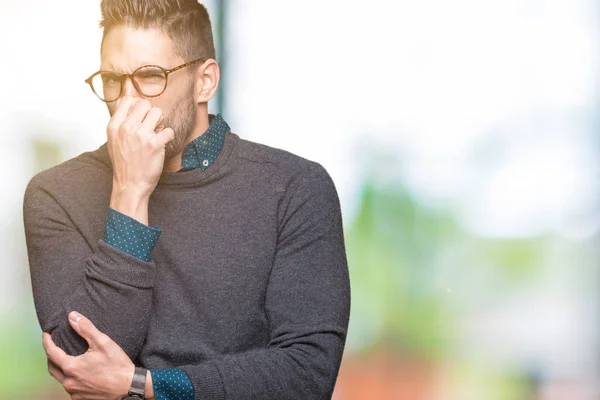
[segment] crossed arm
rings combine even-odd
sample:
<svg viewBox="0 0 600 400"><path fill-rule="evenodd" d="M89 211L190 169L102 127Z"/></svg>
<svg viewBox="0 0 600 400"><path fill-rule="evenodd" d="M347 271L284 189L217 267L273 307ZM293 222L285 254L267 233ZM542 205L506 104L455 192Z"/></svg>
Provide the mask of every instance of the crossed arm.
<svg viewBox="0 0 600 400"><path fill-rule="evenodd" d="M265 311L270 315L271 339L267 347L243 353L226 355L199 364L179 366L189 377L193 385L196 399L268 399L327 398L331 396L344 343L349 308L349 292L339 209L333 186L325 172L319 168L313 168L297 179L282 202L288 204L283 213L279 245L266 295ZM36 308L44 332L51 333L54 343L68 355L83 357L81 364L63 356L57 363L70 360L62 372L69 388L76 387L71 375L86 379L83 366L98 360L98 368L104 365L114 371L121 370L100 356L86 336L80 334L66 317L75 309L93 322L99 332L103 334L131 360L135 360L145 337L151 307L154 264L137 259L100 241L94 251L61 205L61 194L39 180L34 180L28 189L25 204L26 229ZM77 398L101 399L103 382L98 382L99 392L93 396ZM134 367L121 359L130 369L126 390L131 382ZM78 387L83 388L96 377L81 381ZM122 383L113 393L125 394ZM113 382L126 381L115 376Z"/></svg>

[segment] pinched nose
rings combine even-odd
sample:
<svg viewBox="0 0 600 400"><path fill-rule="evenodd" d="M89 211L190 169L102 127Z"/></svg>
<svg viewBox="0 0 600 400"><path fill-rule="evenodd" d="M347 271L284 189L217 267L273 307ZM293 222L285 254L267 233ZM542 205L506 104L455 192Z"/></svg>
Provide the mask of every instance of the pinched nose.
<svg viewBox="0 0 600 400"><path fill-rule="evenodd" d="M140 97L140 95L136 89L132 81L131 77L127 76L125 78L124 76L123 87L123 95L126 96L136 97Z"/></svg>

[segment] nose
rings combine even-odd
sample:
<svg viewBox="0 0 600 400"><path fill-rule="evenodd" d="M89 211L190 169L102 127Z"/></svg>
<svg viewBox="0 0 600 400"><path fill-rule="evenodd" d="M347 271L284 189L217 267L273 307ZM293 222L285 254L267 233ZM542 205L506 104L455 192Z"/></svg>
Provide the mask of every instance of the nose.
<svg viewBox="0 0 600 400"><path fill-rule="evenodd" d="M123 85L123 95L126 96L139 97L140 95L133 84L131 76L127 76L124 78Z"/></svg>
<svg viewBox="0 0 600 400"><path fill-rule="evenodd" d="M134 85L130 76L124 76L122 86L123 84L123 88L121 97L117 99L116 104L115 102L115 107L118 108L121 101L125 96L136 97L141 98L141 94L137 91Z"/></svg>

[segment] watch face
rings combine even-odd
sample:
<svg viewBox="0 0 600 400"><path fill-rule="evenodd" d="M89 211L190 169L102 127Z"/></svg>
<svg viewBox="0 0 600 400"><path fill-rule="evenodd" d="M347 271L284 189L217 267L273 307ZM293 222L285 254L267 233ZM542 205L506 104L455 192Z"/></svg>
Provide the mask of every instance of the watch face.
<svg viewBox="0 0 600 400"><path fill-rule="evenodd" d="M127 395L123 397L122 400L138 400L143 399L143 398L137 395Z"/></svg>

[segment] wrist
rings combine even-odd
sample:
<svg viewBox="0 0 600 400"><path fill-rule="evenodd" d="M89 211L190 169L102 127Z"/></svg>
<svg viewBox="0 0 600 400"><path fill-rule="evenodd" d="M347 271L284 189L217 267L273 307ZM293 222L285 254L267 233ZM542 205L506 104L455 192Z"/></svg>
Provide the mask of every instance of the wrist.
<svg viewBox="0 0 600 400"><path fill-rule="evenodd" d="M149 194L146 194L118 186L113 183L113 187L110 200L110 207L117 211L130 217L148 226L148 214Z"/></svg>
<svg viewBox="0 0 600 400"><path fill-rule="evenodd" d="M128 368L123 379L123 386L122 390L119 391L119 393L128 393L131 387L131 386L135 372L135 366L132 362L130 368Z"/></svg>
<svg viewBox="0 0 600 400"><path fill-rule="evenodd" d="M146 384L149 372L146 368L142 367L138 367L134 365L134 372L129 374L131 377L130 383L126 393L128 393L119 399L123 400L146 400L150 398L146 392ZM152 392L152 399L154 399L154 395Z"/></svg>
<svg viewBox="0 0 600 400"><path fill-rule="evenodd" d="M145 398L148 400L155 400L154 391L153 389L152 378L150 371L148 369L147 373L145 387Z"/></svg>

